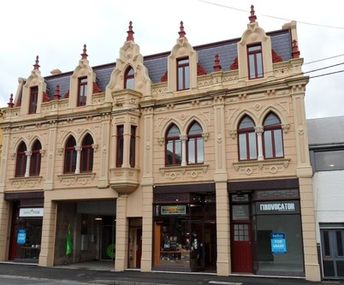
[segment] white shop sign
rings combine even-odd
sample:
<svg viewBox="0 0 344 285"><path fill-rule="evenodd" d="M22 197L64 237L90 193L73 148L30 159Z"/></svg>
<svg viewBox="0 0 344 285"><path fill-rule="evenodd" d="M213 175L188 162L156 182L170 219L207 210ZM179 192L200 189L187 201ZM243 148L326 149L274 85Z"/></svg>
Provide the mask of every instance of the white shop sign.
<svg viewBox="0 0 344 285"><path fill-rule="evenodd" d="M19 217L43 217L43 208L20 208L19 211Z"/></svg>

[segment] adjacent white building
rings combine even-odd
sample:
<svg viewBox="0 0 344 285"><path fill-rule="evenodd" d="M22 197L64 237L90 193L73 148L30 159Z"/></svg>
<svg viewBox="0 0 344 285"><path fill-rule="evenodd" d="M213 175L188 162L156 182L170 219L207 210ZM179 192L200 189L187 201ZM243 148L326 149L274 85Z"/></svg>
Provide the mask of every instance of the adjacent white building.
<svg viewBox="0 0 344 285"><path fill-rule="evenodd" d="M344 278L344 117L331 117L327 118L315 119L308 120L309 140L309 144L311 161L314 173L313 178L313 184L316 214L317 234L317 242L319 246L319 255L323 277L326 278Z"/></svg>

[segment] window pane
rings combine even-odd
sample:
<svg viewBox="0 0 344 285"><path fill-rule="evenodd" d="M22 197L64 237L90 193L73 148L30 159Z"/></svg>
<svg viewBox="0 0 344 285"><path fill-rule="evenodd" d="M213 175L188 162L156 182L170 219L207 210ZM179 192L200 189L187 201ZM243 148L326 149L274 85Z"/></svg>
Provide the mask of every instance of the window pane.
<svg viewBox="0 0 344 285"><path fill-rule="evenodd" d="M250 117L246 116L245 116L240 123L239 128L240 129L254 128L254 126L255 126L253 121Z"/></svg>
<svg viewBox="0 0 344 285"><path fill-rule="evenodd" d="M134 88L135 86L135 82L134 78L130 78L128 79L127 80L126 85L126 89L136 89Z"/></svg>
<svg viewBox="0 0 344 285"><path fill-rule="evenodd" d="M282 157L284 156L283 151L282 133L282 132L281 128L276 130L274 130L274 134L275 148L275 153L276 157Z"/></svg>
<svg viewBox="0 0 344 285"><path fill-rule="evenodd" d="M184 89L183 82L184 84L183 69L182 67L179 67L178 70L178 90L182 90Z"/></svg>
<svg viewBox="0 0 344 285"><path fill-rule="evenodd" d="M169 129L167 136L170 137L179 137L180 133L179 129L174 125Z"/></svg>
<svg viewBox="0 0 344 285"><path fill-rule="evenodd" d="M266 117L266 119L264 121L264 126L280 125L280 121L278 117L275 115L271 113Z"/></svg>
<svg viewBox="0 0 344 285"><path fill-rule="evenodd" d="M166 164L169 165L173 164L173 141L168 141L166 147Z"/></svg>
<svg viewBox="0 0 344 285"><path fill-rule="evenodd" d="M185 78L184 76L185 83L185 87L183 88L188 89L190 88L190 67L188 66L187 65L184 69L185 75L184 73Z"/></svg>
<svg viewBox="0 0 344 285"><path fill-rule="evenodd" d="M324 255L326 256L330 256L331 254L330 249L329 236L329 232L327 231L323 231L323 240L324 248L323 246L324 251Z"/></svg>
<svg viewBox="0 0 344 285"><path fill-rule="evenodd" d="M256 140L256 136L255 132L250 132L249 135L249 145L250 157L248 158L252 159L256 159L257 157L257 149Z"/></svg>
<svg viewBox="0 0 344 285"><path fill-rule="evenodd" d="M203 138L198 138L197 141L197 163L203 163L204 161L204 142Z"/></svg>
<svg viewBox="0 0 344 285"><path fill-rule="evenodd" d="M176 140L175 143L175 163L177 164L181 164L181 159L182 153L181 146L181 142L180 140Z"/></svg>
<svg viewBox="0 0 344 285"><path fill-rule="evenodd" d="M193 164L191 163L196 163L195 158L195 140L196 139L193 138L189 139L188 144L188 163Z"/></svg>
<svg viewBox="0 0 344 285"><path fill-rule="evenodd" d="M263 68L262 55L261 53L257 53L256 55L257 65L257 77L263 77Z"/></svg>
<svg viewBox="0 0 344 285"><path fill-rule="evenodd" d="M343 170L344 168L344 150L335 150L333 151L323 151L315 152L315 165L316 171L333 170Z"/></svg>
<svg viewBox="0 0 344 285"><path fill-rule="evenodd" d="M265 131L264 134L264 148L265 158L271 158L273 157L272 148L272 140L271 131Z"/></svg>
<svg viewBox="0 0 344 285"><path fill-rule="evenodd" d="M202 134L202 130L201 126L197 123L195 122L191 127L189 130L188 134L191 135Z"/></svg>
<svg viewBox="0 0 344 285"><path fill-rule="evenodd" d="M255 69L254 56L255 55L251 54L249 56L249 77L252 78L256 78Z"/></svg>
<svg viewBox="0 0 344 285"><path fill-rule="evenodd" d="M343 256L343 246L342 231L336 231L337 248L337 255L339 256Z"/></svg>
<svg viewBox="0 0 344 285"><path fill-rule="evenodd" d="M246 160L247 158L247 149L246 134L239 134L239 148L240 160Z"/></svg>
<svg viewBox="0 0 344 285"><path fill-rule="evenodd" d="M254 46L248 47L248 51L251 52L256 51L260 51L261 49L261 45L258 45Z"/></svg>

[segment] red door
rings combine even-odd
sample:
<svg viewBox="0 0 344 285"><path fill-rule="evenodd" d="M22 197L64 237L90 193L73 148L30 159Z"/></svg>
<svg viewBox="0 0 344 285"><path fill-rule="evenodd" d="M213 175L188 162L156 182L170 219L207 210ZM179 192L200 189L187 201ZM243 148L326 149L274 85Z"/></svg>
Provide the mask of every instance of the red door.
<svg viewBox="0 0 344 285"><path fill-rule="evenodd" d="M240 223L236 222L232 224L232 242L231 246L232 266L232 272L248 273L252 273L253 269L251 235L251 223Z"/></svg>

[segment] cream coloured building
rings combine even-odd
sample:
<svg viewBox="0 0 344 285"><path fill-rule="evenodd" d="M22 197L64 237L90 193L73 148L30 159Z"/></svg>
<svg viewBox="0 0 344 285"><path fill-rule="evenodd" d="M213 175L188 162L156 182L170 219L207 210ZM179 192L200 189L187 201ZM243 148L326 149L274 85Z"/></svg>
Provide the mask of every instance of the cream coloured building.
<svg viewBox="0 0 344 285"><path fill-rule="evenodd" d="M132 267L145 271L159 270L215 272L219 275L242 274L300 276L310 280L320 280L316 242L313 197L304 104L305 88L309 78L303 75L295 22L285 24L281 30L266 33L258 24L252 6L249 21L240 38L194 47L188 42L182 21L177 42L169 52L143 57L135 40L131 23L116 63L91 67L85 45L79 62L72 73L60 73L57 69L52 76L42 77L37 59L29 78L20 78L16 95L5 110L1 126L4 132L0 176L0 260L35 262L44 267L94 260L109 260L118 272Z"/></svg>

